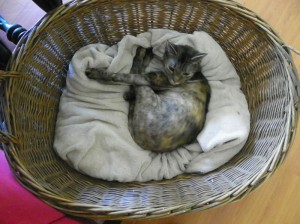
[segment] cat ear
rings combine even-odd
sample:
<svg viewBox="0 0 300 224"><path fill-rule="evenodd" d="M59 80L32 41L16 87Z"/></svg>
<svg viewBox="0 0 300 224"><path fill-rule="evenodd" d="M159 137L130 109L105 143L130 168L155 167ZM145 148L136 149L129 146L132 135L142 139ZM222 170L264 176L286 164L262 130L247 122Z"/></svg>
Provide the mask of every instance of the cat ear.
<svg viewBox="0 0 300 224"><path fill-rule="evenodd" d="M172 43L167 40L166 43L166 52L171 55L177 55L177 52L176 45Z"/></svg>
<svg viewBox="0 0 300 224"><path fill-rule="evenodd" d="M202 60L202 58L206 56L208 54L206 53L199 53L201 52L197 53L193 58L192 56L192 60L191 58L192 62L198 62Z"/></svg>

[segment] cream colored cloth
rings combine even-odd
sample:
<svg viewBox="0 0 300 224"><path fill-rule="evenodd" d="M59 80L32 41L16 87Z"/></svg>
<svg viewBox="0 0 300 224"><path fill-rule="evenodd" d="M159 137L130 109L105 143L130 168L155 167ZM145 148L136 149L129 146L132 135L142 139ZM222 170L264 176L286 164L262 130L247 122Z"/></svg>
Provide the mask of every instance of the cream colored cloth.
<svg viewBox="0 0 300 224"><path fill-rule="evenodd" d="M54 147L59 156L80 172L93 177L124 182L135 181L143 181L167 179L186 172L195 172L204 173L214 170L228 161L241 150L248 136L250 123L250 119L246 100L240 89L240 80L234 68L219 45L206 32L195 32L191 34L185 34L163 29L154 29L136 36L125 36L118 44L111 47L101 44L95 44L84 47L75 54L70 64L66 82L66 87L61 97L57 120ZM111 72L129 73L137 46L153 47L153 52L159 57L163 56L166 40L178 44L189 45L200 51L208 54L202 61L202 71L209 81L212 91L206 123L204 128L197 138L197 142L167 153L155 153L141 149L133 140L128 129L128 103L123 99L123 95L130 87L126 85L109 85L99 83L86 77L85 72L86 68L106 68ZM150 64L148 70L159 70L162 66L161 60L155 58Z"/></svg>

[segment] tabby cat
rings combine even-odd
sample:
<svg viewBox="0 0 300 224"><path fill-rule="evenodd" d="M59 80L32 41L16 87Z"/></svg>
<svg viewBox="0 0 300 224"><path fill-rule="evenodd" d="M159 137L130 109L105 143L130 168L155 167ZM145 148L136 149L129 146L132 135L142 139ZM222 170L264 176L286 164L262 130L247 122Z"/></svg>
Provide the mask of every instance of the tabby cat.
<svg viewBox="0 0 300 224"><path fill-rule="evenodd" d="M87 69L86 74L89 78L104 83L120 82L129 84L133 86L134 93L134 97L130 94L126 94L126 100L130 101L130 107L128 116L130 133L137 144L144 149L159 152L163 152L172 150L190 143L195 140L197 136L203 128L210 96L210 87L207 80L201 72L200 62L206 54L198 52L190 46L182 45L175 45L167 40L165 51L163 58L164 71L145 73L145 70L154 56L151 48L145 48L139 47L136 52L130 74L114 73L109 73L104 69Z"/></svg>

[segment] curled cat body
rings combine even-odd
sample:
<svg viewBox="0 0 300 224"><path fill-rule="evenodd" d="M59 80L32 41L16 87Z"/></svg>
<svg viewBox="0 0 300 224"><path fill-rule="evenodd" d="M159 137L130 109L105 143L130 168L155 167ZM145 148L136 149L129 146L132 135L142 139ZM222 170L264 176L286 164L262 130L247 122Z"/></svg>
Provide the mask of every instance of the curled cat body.
<svg viewBox="0 0 300 224"><path fill-rule="evenodd" d="M145 70L154 56L151 48L146 49L141 47L137 49L131 70L129 74L117 73L109 73L104 69L97 69L91 68L86 71L87 77L103 83L124 83L132 85L134 93L131 91L123 97L130 102L128 118L128 124L130 132L134 140L141 148L157 152L163 152L170 151L190 143L194 141L204 126L210 95L210 87L207 80L201 72L200 62L206 54L197 51L191 47L186 45L176 45L167 41L165 51L163 58L164 71L145 73Z"/></svg>

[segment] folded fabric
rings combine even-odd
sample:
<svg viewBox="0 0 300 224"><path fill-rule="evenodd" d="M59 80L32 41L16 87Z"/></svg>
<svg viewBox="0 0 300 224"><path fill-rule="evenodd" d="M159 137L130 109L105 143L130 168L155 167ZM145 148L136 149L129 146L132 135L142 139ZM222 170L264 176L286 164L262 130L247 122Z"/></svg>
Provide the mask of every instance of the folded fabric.
<svg viewBox="0 0 300 224"><path fill-rule="evenodd" d="M164 29L153 29L136 37L127 35L117 45L111 46L100 44L93 44L82 48L74 56L70 64L66 82L66 88L61 96L54 143L54 148L59 156L80 172L90 176L111 181L114 180L123 182L136 181L143 181L167 179L186 172L197 172L204 173L214 170L228 161L241 150L247 139L250 127L250 118L246 99L240 88L240 80L233 66L220 46L207 33L199 31L190 34L186 34ZM128 102L123 99L123 94L130 89L128 85L114 84L102 84L96 81L88 79L85 74L86 68L106 68L111 72L129 73L137 46L148 47L153 46L153 53L157 55L149 65L148 71L160 70L162 66L161 58L164 53L165 40L178 44L185 44L207 54L201 62L202 72L210 82L212 92L205 127L199 134L196 142L169 152L156 153L142 149L133 140L128 129Z"/></svg>

